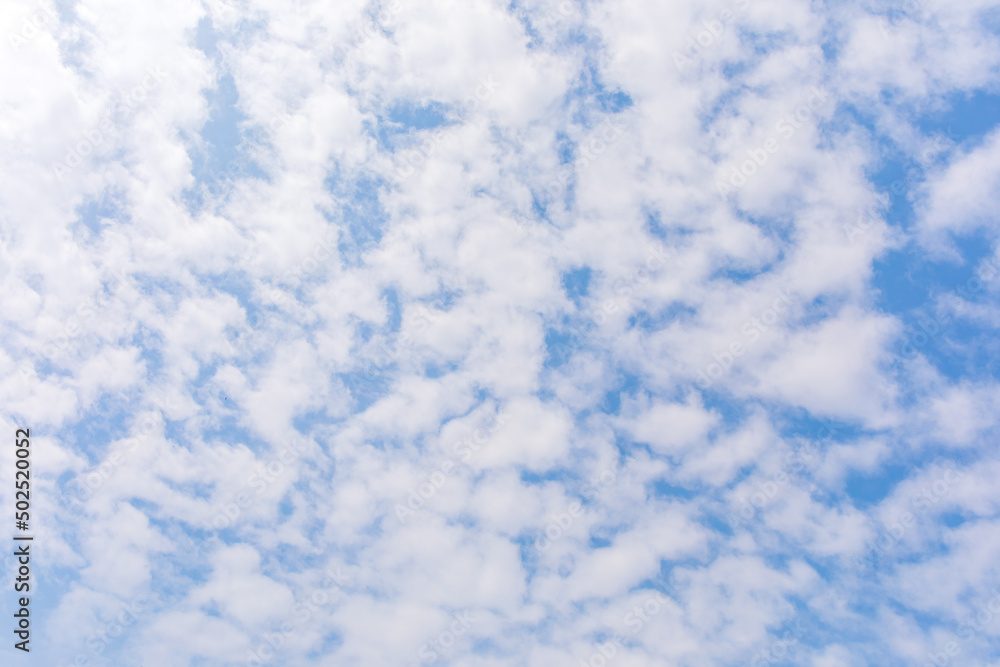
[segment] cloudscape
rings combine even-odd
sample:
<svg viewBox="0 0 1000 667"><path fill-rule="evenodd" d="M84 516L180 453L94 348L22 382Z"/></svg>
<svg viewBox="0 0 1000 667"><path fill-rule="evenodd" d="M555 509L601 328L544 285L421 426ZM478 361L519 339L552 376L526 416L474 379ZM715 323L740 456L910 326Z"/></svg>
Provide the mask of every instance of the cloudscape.
<svg viewBox="0 0 1000 667"><path fill-rule="evenodd" d="M0 9L0 376L2 563L2 665L485 667L1000 666L1000 298L1000 2L989 0L337 0L180 0L164 3L93 0L9 0Z"/></svg>

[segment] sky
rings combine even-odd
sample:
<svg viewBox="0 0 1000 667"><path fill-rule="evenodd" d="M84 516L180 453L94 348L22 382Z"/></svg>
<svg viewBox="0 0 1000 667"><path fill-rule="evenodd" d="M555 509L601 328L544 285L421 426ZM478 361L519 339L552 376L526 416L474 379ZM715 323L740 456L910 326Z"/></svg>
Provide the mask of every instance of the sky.
<svg viewBox="0 0 1000 667"><path fill-rule="evenodd" d="M210 0L163 3L9 0L0 15L0 430L31 429L31 653L16 649L8 626L0 662L54 666L372 665L377 666L1000 666L1000 336L1000 3L989 0L509 0ZM15 446L0 448L0 508L14 514ZM9 620L18 608L13 550L5 550L0 605Z"/></svg>

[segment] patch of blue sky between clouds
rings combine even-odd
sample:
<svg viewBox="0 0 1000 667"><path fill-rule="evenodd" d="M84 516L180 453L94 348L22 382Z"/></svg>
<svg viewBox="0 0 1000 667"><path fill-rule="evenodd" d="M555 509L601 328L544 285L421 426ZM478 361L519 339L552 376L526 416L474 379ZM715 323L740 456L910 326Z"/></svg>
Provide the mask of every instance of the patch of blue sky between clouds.
<svg viewBox="0 0 1000 667"><path fill-rule="evenodd" d="M565 132L557 132L555 135L557 150L560 164L566 165L570 164L575 160L576 150L576 146Z"/></svg>
<svg viewBox="0 0 1000 667"><path fill-rule="evenodd" d="M338 249L345 264L352 267L361 266L366 252L375 248L381 240L388 217L382 205L381 192L388 187L384 179L375 176L363 175L351 178L342 174L339 169L335 169L324 181L324 186L337 202L337 209L326 216L329 221L339 226L341 230Z"/></svg>
<svg viewBox="0 0 1000 667"><path fill-rule="evenodd" d="M246 118L238 107L239 96L233 77L227 73L220 76L217 87L205 93L210 110L208 119L200 133L204 150L192 152L192 174L196 180L195 191L201 191L199 186L207 188L214 193L222 191L251 168L249 156L241 154L240 148L243 143L241 127ZM237 165L239 170L233 169L231 165Z"/></svg>
<svg viewBox="0 0 1000 667"><path fill-rule="evenodd" d="M350 392L352 413L362 413L390 392L395 380L391 365L374 369L370 371L366 368L353 372L339 373L335 376Z"/></svg>
<svg viewBox="0 0 1000 667"><path fill-rule="evenodd" d="M532 197L531 210L535 219L549 224L553 224L552 220L548 213L548 207L549 203L547 199L544 199L545 195L543 195L538 192L533 192ZM572 185L573 180L572 178L569 185Z"/></svg>
<svg viewBox="0 0 1000 667"><path fill-rule="evenodd" d="M456 109L446 104L435 101L418 102L413 100L398 100L379 113L375 114L375 121L365 121L368 131L375 139L380 149L392 153L416 147L422 139L422 132L454 124Z"/></svg>
<svg viewBox="0 0 1000 667"><path fill-rule="evenodd" d="M765 277L772 273L772 269L776 266L777 262L772 262L749 269L736 266L722 267L718 269L710 276L710 280L715 281L723 281L728 282L735 286L748 282L756 278Z"/></svg>
<svg viewBox="0 0 1000 667"><path fill-rule="evenodd" d="M908 448L893 448L896 453L891 459L883 461L871 471L853 470L846 475L843 492L855 507L864 508L874 506L892 492L898 482L912 474L913 466L920 466L934 458L933 452L914 458L912 454L904 454ZM824 458L831 447L839 444L855 442L866 436L879 436L878 432L871 433L850 422L817 418L804 410L788 410L782 416L781 422L776 425L781 436L791 443L801 438L811 442L817 449L815 456L817 460Z"/></svg>
<svg viewBox="0 0 1000 667"><path fill-rule="evenodd" d="M96 403L90 413L82 417L74 426L59 434L60 439L73 444L75 450L88 459L88 465L100 464L107 446L112 441L128 437L133 418L130 414L131 406L114 394L105 394Z"/></svg>
<svg viewBox="0 0 1000 667"><path fill-rule="evenodd" d="M623 371L619 371L616 376L613 388L608 390L605 394L599 408L602 412L612 415L620 413L619 412L623 395L624 397L634 398L643 388L642 380L639 375Z"/></svg>
<svg viewBox="0 0 1000 667"><path fill-rule="evenodd" d="M653 238L663 242L675 235L678 241L682 240L686 234L683 230L670 230L663 224L662 215L659 211L651 210L644 210L644 231L649 234Z"/></svg>
<svg viewBox="0 0 1000 667"><path fill-rule="evenodd" d="M875 473L867 473L857 470L852 471L846 475L844 482L844 493L850 497L854 506L863 509L871 508L886 499L895 489L898 483L908 478L912 473L913 461L898 458L894 461L883 461ZM928 463L930 459L920 463Z"/></svg>
<svg viewBox="0 0 1000 667"><path fill-rule="evenodd" d="M589 295L591 283L594 277L594 272L592 268L588 266L579 266L563 272L561 279L561 284L567 296L578 308L582 307L587 296Z"/></svg>
<svg viewBox="0 0 1000 667"><path fill-rule="evenodd" d="M1000 93L982 89L976 89L971 91L953 92L937 101L939 108L927 111L917 121L918 126L926 135L943 134L955 139L965 148L969 148L980 143L982 139L1000 123Z"/></svg>
<svg viewBox="0 0 1000 667"><path fill-rule="evenodd" d="M625 92L618 89L609 89L601 79L600 72L593 63L581 71L573 87L563 97L561 102L563 110L568 116L568 122L578 130L591 130L608 121L609 117L622 113L633 105L633 99ZM544 195L537 193L533 200L533 211L539 220L550 222L547 209L550 201L554 198L564 207L571 210L576 204L576 170L572 169L561 193L548 191ZM572 138L573 130L562 128L555 133L555 145L559 163L569 169L581 157L577 142Z"/></svg>
<svg viewBox="0 0 1000 667"><path fill-rule="evenodd" d="M625 523L618 521L607 521L597 524L592 528L589 534L584 536L585 541L589 543L590 548L597 549L605 548L610 546L615 542L617 537L628 531L630 527ZM581 504L583 505L585 511L590 508L596 506L601 502L598 497L592 500L584 499Z"/></svg>
<svg viewBox="0 0 1000 667"><path fill-rule="evenodd" d="M546 331L545 340L546 353L544 364L544 368L557 368L566 363L574 352L573 339L571 334L550 328Z"/></svg>
<svg viewBox="0 0 1000 667"><path fill-rule="evenodd" d="M691 487L671 484L663 479L650 481L647 485L647 492L651 498L657 498L691 500L700 497L701 493L706 490L703 484L693 484Z"/></svg>
<svg viewBox="0 0 1000 667"><path fill-rule="evenodd" d="M849 421L831 418L818 418L802 408L793 408L785 406L769 406L777 426L785 437L794 438L808 438L818 443L833 442L859 438L867 432L857 424Z"/></svg>
<svg viewBox="0 0 1000 667"><path fill-rule="evenodd" d="M636 329L648 333L653 333L661 330L673 323L692 322L698 315L697 309L689 304L679 303L673 303L654 311L639 310L627 316L627 329Z"/></svg>
<svg viewBox="0 0 1000 667"><path fill-rule="evenodd" d="M91 199L80 205L76 210L77 224L86 228L95 236L99 236L105 228L118 222L122 213L120 206L113 197L106 193L98 199Z"/></svg>
<svg viewBox="0 0 1000 667"><path fill-rule="evenodd" d="M341 406L331 406L331 411L324 408L306 410L296 415L291 419L293 435L303 435L315 433L317 429L343 422L342 418L336 416Z"/></svg>
<svg viewBox="0 0 1000 667"><path fill-rule="evenodd" d="M195 47L203 52L205 55L214 60L219 58L218 43L218 37L215 31L211 18L208 16L203 16L199 21L197 25L195 37Z"/></svg>
<svg viewBox="0 0 1000 667"><path fill-rule="evenodd" d="M424 366L423 371L425 377L432 379L440 378L453 373L457 372L461 370L461 365L457 363L432 363Z"/></svg>
<svg viewBox="0 0 1000 667"><path fill-rule="evenodd" d="M961 362L968 359L969 344L980 336L981 329L968 321L953 318L938 325L945 318L936 310L935 300L942 295L969 292L964 287L974 275L979 262L992 254L990 235L980 229L963 236L953 236L952 241L961 258L960 262L929 257L913 236L903 247L891 249L875 260L873 282L880 310L898 317L906 328L901 345L929 327L940 327L940 331L918 348L947 378L975 377L984 371L995 379L997 368L974 363L971 368ZM915 114L914 125L927 138L939 138L939 144L921 156L908 155L885 137L878 140L886 159L870 177L872 189L888 199L889 205L880 207L888 224L907 232L914 232L915 219L921 203L916 197L930 170L940 168L952 158L981 144L984 138L1000 125L1000 97L981 90L964 94L954 93L942 102L942 108L922 114ZM980 291L973 298L989 300L988 291ZM876 132L869 121L868 130Z"/></svg>
<svg viewBox="0 0 1000 667"><path fill-rule="evenodd" d="M183 196L190 211L195 212L207 203L218 198L224 199L228 191L244 178L266 178L266 174L256 162L256 156L250 153L256 142L246 130L246 115L238 108L239 96L235 81L226 68L218 48L218 37L208 16L199 21L194 44L213 62L219 73L216 86L204 93L209 109L209 118L199 132L200 143L191 147L192 172L195 182Z"/></svg>
<svg viewBox="0 0 1000 667"><path fill-rule="evenodd" d="M413 102L399 102L389 108L387 117L391 127L397 128L401 132L407 132L418 130L433 129L445 125L448 121L448 106L437 102L431 102L424 104L417 104Z"/></svg>
<svg viewBox="0 0 1000 667"><path fill-rule="evenodd" d="M387 332L395 333L399 332L402 322L402 309L399 296L395 288L387 288L381 293L382 301L386 304L387 310L387 317L386 328Z"/></svg>
<svg viewBox="0 0 1000 667"><path fill-rule="evenodd" d="M564 467L560 467L540 473L525 469L522 469L519 474L519 479L526 485L544 485L552 481L568 484L578 480L578 477L572 469Z"/></svg>
<svg viewBox="0 0 1000 667"><path fill-rule="evenodd" d="M573 88L565 95L563 104L570 113L569 122L583 128L594 128L605 122L609 116L622 113L633 106L633 99L625 92L616 88L610 88L603 82L599 70L592 64L587 68L582 70Z"/></svg>

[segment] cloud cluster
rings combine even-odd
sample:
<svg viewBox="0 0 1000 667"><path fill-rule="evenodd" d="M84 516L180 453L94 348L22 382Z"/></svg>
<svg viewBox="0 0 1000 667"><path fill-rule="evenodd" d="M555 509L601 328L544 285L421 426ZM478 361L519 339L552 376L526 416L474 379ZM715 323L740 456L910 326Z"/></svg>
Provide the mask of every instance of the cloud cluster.
<svg viewBox="0 0 1000 667"><path fill-rule="evenodd" d="M989 664L1000 648L995 591L1000 584L1000 500L995 493L1000 255L994 218L1000 173L998 2L910 2L563 0L298 3L294 9L268 0L183 1L160 7L85 0L72 6L23 2L0 14L0 173L0 279L4 301L0 351L0 423L33 431L39 588L31 604L43 664L764 665Z"/></svg>

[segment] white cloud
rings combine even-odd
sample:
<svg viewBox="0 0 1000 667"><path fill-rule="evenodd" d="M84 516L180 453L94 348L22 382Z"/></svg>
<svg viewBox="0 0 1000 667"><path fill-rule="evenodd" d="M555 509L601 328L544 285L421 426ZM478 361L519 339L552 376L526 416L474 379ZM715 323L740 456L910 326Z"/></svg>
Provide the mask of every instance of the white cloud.
<svg viewBox="0 0 1000 667"><path fill-rule="evenodd" d="M229 0L146 8L91 0L60 11L25 43L0 49L0 251L0 388L6 428L32 427L39 581L37 617L46 633L66 638L57 659L73 660L121 605L145 595L151 609L106 652L152 665L244 663L281 632L271 664L419 664L427 647L454 664L574 664L617 633L629 637L612 664L744 664L772 648L793 619L806 628L790 661L820 666L921 660L997 578L992 443L998 394L992 366L980 362L996 319L994 280L971 295L945 294L927 264L944 252L974 262L954 239L991 238L998 133L964 141L920 125L949 111L947 100L990 93L1000 57L992 1L828 6L796 0L565 3L561 0L299 3ZM962 458L963 479L868 570L854 564L936 477L938 453ZM914 357L891 366L917 291L957 318ZM921 167L908 181L913 226L900 195L880 192L873 181L897 152ZM634 635L627 618L656 591L671 596ZM18 4L0 18L0 34L16 31L45 5ZM466 610L477 620L449 646L434 644ZM837 421L837 434L816 435L820 416ZM324 583L332 566L350 572L349 582ZM962 659L986 661L987 651L968 643ZM37 651L55 665L57 648L50 642ZM301 612L319 589L330 599Z"/></svg>

